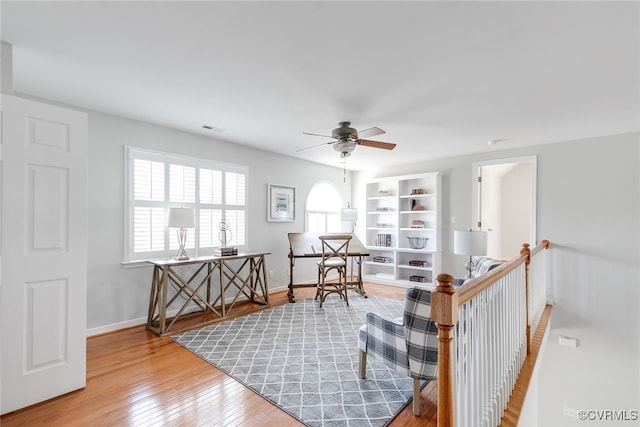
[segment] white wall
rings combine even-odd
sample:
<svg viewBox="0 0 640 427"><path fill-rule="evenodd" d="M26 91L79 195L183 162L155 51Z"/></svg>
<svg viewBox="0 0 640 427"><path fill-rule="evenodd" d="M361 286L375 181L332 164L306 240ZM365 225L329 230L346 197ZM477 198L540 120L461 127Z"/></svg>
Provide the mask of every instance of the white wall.
<svg viewBox="0 0 640 427"><path fill-rule="evenodd" d="M91 334L146 321L152 271L150 267L123 268L124 186L124 146L128 145L198 157L247 165L249 169L248 190L248 249L272 252L266 259L267 269L274 271L275 278L269 280L270 291L288 285L288 245L287 232L304 232L304 205L307 193L314 183L323 179L333 183L346 202L349 183L343 184L343 171L339 168L328 167L210 138L101 113L89 111L89 237L88 272L88 327ZM296 221L292 223L267 223L266 218L266 183L296 186ZM315 273L310 263L296 262L295 282L314 279Z"/></svg>
<svg viewBox="0 0 640 427"><path fill-rule="evenodd" d="M502 194L502 187L500 184L501 174L495 170L501 171L508 166L502 165L488 165L482 167L481 206L482 212L481 218L483 230L487 231L487 256L499 259L504 259L509 255L503 255L502 248L502 237L505 230L502 223L503 219Z"/></svg>
<svg viewBox="0 0 640 427"><path fill-rule="evenodd" d="M521 163L510 170L501 178L501 223L499 228L503 231L500 235L500 259L509 258L515 253L519 252L521 245L529 240L531 219L531 204L530 193L520 191L520 189L527 188L531 188L531 167L529 163Z"/></svg>
<svg viewBox="0 0 640 427"><path fill-rule="evenodd" d="M361 189L366 178L435 171L443 172L443 271L459 276L463 274L464 259L451 254L453 229L471 226L471 162L527 155L538 155L538 184L537 225L538 239L549 239L551 243L551 281L550 296L554 301L550 337L547 343L539 378L539 420L541 426L570 425L579 421L562 414L563 406L579 409L640 409L640 347L640 298L639 250L640 242L640 170L639 133L633 133L549 144L523 149L505 150L388 168L383 171L360 172L354 175L354 199L359 206L365 201ZM560 334L577 338L581 345L576 349L558 346L557 339ZM445 220L454 215L457 223L453 226Z"/></svg>
<svg viewBox="0 0 640 427"><path fill-rule="evenodd" d="M543 357L540 384L541 425L585 425L579 421L562 415L562 406L578 409L639 409L640 396L639 307L640 278L638 273L640 220L639 203L639 148L638 134L569 142L556 147L549 146L539 164L539 183L538 228L539 236L551 239L555 248L552 253L552 297L555 301L550 339ZM580 345L577 349L558 346L558 334L578 338Z"/></svg>

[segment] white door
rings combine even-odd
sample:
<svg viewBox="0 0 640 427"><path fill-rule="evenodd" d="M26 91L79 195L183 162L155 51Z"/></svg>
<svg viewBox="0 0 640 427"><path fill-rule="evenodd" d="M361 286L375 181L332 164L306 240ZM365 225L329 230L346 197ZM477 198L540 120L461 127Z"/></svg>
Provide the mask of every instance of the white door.
<svg viewBox="0 0 640 427"><path fill-rule="evenodd" d="M531 156L478 162L473 164L476 186L473 195L473 223L477 228L487 232L487 255L499 259L509 259L518 255L523 243L529 243L533 247L536 243L536 156Z"/></svg>
<svg viewBox="0 0 640 427"><path fill-rule="evenodd" d="M2 204L1 353L1 410L2 414L84 387L86 378L87 186L87 114L7 95L2 95Z"/></svg>

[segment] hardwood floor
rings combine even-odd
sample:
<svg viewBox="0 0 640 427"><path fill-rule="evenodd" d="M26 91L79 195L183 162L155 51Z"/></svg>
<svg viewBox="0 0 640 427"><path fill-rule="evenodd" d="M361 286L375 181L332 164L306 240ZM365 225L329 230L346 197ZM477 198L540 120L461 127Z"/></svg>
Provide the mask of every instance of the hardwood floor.
<svg viewBox="0 0 640 427"><path fill-rule="evenodd" d="M89 338L87 342L87 384L85 388L3 416L0 421L3 427L43 425L54 426L273 426L284 427L304 425L292 417L235 380L166 337L159 337L145 330L143 325L99 336ZM421 391L421 417L413 416L410 404L392 421L391 426L436 426L436 382L432 381ZM406 289L374 284L366 284L367 293L402 300ZM287 297L286 291L270 294L271 306L287 303ZM315 288L300 288L295 290L297 300L314 295Z"/></svg>

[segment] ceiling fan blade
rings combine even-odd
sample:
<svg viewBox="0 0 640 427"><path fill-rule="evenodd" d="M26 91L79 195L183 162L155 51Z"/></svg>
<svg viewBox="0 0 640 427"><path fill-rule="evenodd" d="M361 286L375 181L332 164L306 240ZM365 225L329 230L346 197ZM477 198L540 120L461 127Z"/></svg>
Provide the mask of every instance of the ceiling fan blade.
<svg viewBox="0 0 640 427"><path fill-rule="evenodd" d="M369 137L379 135L386 133L385 131L377 127L370 127L372 128L365 129L359 132L358 131L358 136L361 137Z"/></svg>
<svg viewBox="0 0 640 427"><path fill-rule="evenodd" d="M396 144L392 143L377 141L367 140L363 140L361 139L357 141L357 144L370 147L383 149L390 150L394 149L396 146Z"/></svg>
<svg viewBox="0 0 640 427"><path fill-rule="evenodd" d="M298 150L295 152L301 152L309 150L315 148L325 145L329 145L334 143L337 141L330 141L332 142L327 142L304 148Z"/></svg>
<svg viewBox="0 0 640 427"><path fill-rule="evenodd" d="M306 132L301 132L306 135L317 136L324 137L333 138L332 136L319 134L312 133Z"/></svg>

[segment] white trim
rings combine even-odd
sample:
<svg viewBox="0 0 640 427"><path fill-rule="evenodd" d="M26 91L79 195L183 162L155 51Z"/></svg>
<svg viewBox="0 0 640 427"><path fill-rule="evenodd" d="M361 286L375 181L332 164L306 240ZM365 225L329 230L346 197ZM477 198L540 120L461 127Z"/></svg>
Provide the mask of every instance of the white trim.
<svg viewBox="0 0 640 427"><path fill-rule="evenodd" d="M137 261L125 261L121 262L122 267L126 269L130 268L151 267L153 266L150 264L148 264L146 260L139 260Z"/></svg>
<svg viewBox="0 0 640 427"><path fill-rule="evenodd" d="M113 332L135 326L143 325L146 324L146 317L142 317L126 321L117 323L94 328L87 329L86 334L87 338L108 333Z"/></svg>
<svg viewBox="0 0 640 427"><path fill-rule="evenodd" d="M478 221L478 179L480 167L485 166L496 165L510 163L520 163L531 162L531 180L532 184L531 193L531 219L530 228L531 232L529 245L533 248L537 245L537 230L536 226L537 222L537 155L531 155L525 156L505 158L474 162L472 164L472 228L476 230Z"/></svg>
<svg viewBox="0 0 640 427"><path fill-rule="evenodd" d="M124 182L124 213L123 266L128 267L136 267L135 263L146 259L167 257L172 255L176 248L170 249L170 239L166 226L164 230L165 235L164 250L158 250L146 252L133 252L132 213L135 206L167 209L174 206L191 207L196 208L198 221L200 217L200 209L219 209L227 212L240 210L244 212L244 225L244 230L240 230L244 239L244 243L235 245L240 249L247 248L249 239L248 233L249 172L248 166L152 150L125 145L124 150L125 173ZM159 162L165 165L165 195L162 201L138 201L134 203L133 196L133 163L137 159ZM169 188L169 166L175 164L196 169L195 196L195 201L178 203L170 201L170 194L166 192ZM202 169L212 169L222 172L223 198L221 202L216 204L202 203L199 199L199 189L200 181L198 177ZM242 204L236 205L228 203L224 196L226 188L225 180L229 174L236 174L244 176L244 200ZM215 246L200 248L199 227L191 235L195 237L193 248L187 248L187 252L194 256L213 254Z"/></svg>

